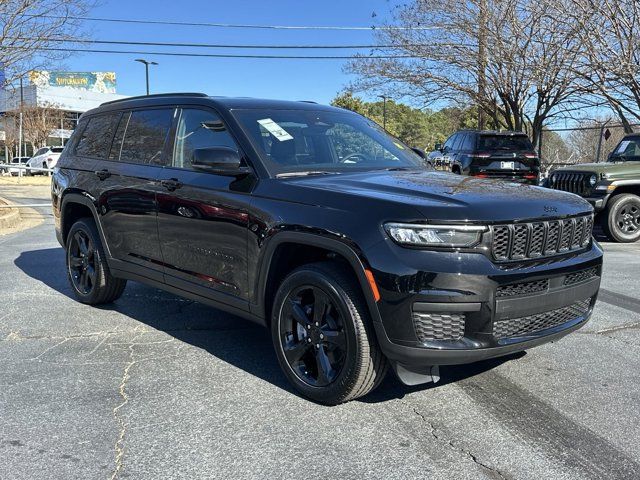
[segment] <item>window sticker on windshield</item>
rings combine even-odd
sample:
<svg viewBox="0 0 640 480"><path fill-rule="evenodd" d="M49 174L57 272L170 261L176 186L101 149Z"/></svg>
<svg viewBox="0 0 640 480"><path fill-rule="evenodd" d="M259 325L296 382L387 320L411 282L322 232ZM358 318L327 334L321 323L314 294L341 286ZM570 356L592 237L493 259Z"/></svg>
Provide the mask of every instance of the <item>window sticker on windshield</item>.
<svg viewBox="0 0 640 480"><path fill-rule="evenodd" d="M270 118L262 119L257 122L262 126L278 140L283 141L292 140L293 138L290 134L279 125Z"/></svg>
<svg viewBox="0 0 640 480"><path fill-rule="evenodd" d="M630 141L626 140L628 141L622 141L619 146L617 152L617 153L621 153L625 152L627 148L630 143Z"/></svg>

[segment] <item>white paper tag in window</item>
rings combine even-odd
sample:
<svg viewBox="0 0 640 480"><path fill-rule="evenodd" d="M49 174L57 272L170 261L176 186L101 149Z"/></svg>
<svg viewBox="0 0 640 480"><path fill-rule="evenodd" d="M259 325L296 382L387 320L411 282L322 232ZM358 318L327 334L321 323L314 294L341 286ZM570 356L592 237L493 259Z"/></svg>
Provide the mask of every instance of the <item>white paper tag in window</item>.
<svg viewBox="0 0 640 480"><path fill-rule="evenodd" d="M290 134L279 125L270 118L262 119L257 122L262 126L278 140L283 141L292 140L293 138Z"/></svg>

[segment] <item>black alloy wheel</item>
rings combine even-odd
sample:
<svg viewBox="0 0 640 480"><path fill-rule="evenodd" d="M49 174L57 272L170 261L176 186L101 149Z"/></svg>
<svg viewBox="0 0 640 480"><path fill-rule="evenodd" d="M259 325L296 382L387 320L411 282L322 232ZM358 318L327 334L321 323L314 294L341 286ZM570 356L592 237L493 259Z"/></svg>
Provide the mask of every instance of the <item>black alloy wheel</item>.
<svg viewBox="0 0 640 480"><path fill-rule="evenodd" d="M110 272L97 228L93 220L89 218L84 218L73 224L66 238L66 258L68 278L75 296L80 302L93 305L112 302L121 296L126 286L126 280L113 277Z"/></svg>
<svg viewBox="0 0 640 480"><path fill-rule="evenodd" d="M85 231L81 230L77 230L69 239L68 254L68 262L69 274L74 288L83 295L89 295L97 282L96 252L95 247Z"/></svg>
<svg viewBox="0 0 640 480"><path fill-rule="evenodd" d="M287 275L278 288L271 311L271 326L272 338L280 366L291 384L303 395L323 404L334 405L363 396L378 386L386 375L388 363L377 344L369 311L361 286L350 267L342 262L326 261L301 266Z"/></svg>
<svg viewBox="0 0 640 480"><path fill-rule="evenodd" d="M283 352L291 369L303 381L311 386L324 387L335 381L344 366L347 352L347 343L344 328L343 319L337 306L333 303L328 294L318 287L307 285L292 291L286 298L280 323L280 335Z"/></svg>

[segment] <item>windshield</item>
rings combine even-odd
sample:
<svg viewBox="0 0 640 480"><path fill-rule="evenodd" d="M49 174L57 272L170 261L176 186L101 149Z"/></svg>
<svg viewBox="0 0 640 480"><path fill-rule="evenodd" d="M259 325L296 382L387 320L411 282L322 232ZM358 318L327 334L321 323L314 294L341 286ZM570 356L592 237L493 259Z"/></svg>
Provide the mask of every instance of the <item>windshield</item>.
<svg viewBox="0 0 640 480"><path fill-rule="evenodd" d="M478 140L478 150L509 150L507 151L516 150L533 150L533 146L527 136L521 135L514 136L504 135L481 135Z"/></svg>
<svg viewBox="0 0 640 480"><path fill-rule="evenodd" d="M614 151L609 158L612 161L636 161L640 160L640 137L630 137L623 139Z"/></svg>
<svg viewBox="0 0 640 480"><path fill-rule="evenodd" d="M235 110L233 113L251 140L270 174L275 175L302 173L315 173L357 171L396 168L414 168L425 167L422 159L398 140L388 135L376 124L356 114L336 112L301 110L278 110L257 109L253 110Z"/></svg>

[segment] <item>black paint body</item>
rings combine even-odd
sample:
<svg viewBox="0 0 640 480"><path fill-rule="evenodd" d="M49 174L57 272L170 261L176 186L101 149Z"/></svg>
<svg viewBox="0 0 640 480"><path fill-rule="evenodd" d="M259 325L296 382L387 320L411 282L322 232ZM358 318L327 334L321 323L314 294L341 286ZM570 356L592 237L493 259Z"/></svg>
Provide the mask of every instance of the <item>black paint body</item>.
<svg viewBox="0 0 640 480"><path fill-rule="evenodd" d="M73 139L59 161L53 177L52 190L57 237L63 246L73 219L90 211L98 226L113 275L140 281L204 302L264 324L269 324L268 310L273 290L269 286L270 273L277 267L277 251L284 246L324 249L346 260L357 277L370 310L379 344L389 359L408 366L464 363L518 351L557 338L586 323L591 311L576 322L513 342L501 342L492 336L492 324L503 305L496 297L497 286L526 280L561 279L569 273L595 267L599 276L586 286L528 297L507 306L527 314L545 311L545 304L569 304L583 294L591 297L593 306L599 285L602 251L594 240L579 251L542 262L531 261L502 265L492 259L489 250L443 251L407 248L393 242L382 227L385 222L474 223L485 225L571 217L591 213L592 207L578 196L530 186L417 169L408 171L360 172L318 176L275 178L269 175L231 112L237 108L333 109L309 103L215 98L193 95L147 97L108 104L84 115L88 117L101 112L152 106L175 107L194 105L216 111L237 142L250 170L222 175L155 165L132 164L74 155ZM464 338L455 341L419 342L411 318L416 303L457 305L460 310L479 303L468 312ZM377 302L365 274L366 268L372 272L381 296ZM180 182L175 190L162 184L167 180ZM171 144L162 155L171 156Z"/></svg>

